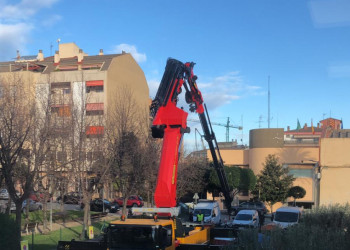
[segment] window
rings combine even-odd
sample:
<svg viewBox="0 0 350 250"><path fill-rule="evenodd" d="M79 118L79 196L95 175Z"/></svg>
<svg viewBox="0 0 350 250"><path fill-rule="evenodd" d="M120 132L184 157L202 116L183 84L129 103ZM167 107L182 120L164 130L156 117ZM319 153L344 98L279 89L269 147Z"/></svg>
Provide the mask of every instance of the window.
<svg viewBox="0 0 350 250"><path fill-rule="evenodd" d="M99 115L103 115L104 113L104 104L102 103L90 103L86 105L86 115L88 116Z"/></svg>
<svg viewBox="0 0 350 250"><path fill-rule="evenodd" d="M98 80L94 81L86 81L86 91L87 93L94 92L103 92L104 90L103 86L104 84L103 80Z"/></svg>
<svg viewBox="0 0 350 250"><path fill-rule="evenodd" d="M51 84L51 89L64 89L62 88L66 89L69 88L70 90L70 82L54 82L52 83Z"/></svg>
<svg viewBox="0 0 350 250"><path fill-rule="evenodd" d="M88 93L93 92L103 92L103 86L90 86L86 88L86 92Z"/></svg>
<svg viewBox="0 0 350 250"><path fill-rule="evenodd" d="M58 152L57 153L57 157L58 161L63 162L67 161L67 153L62 151Z"/></svg>
<svg viewBox="0 0 350 250"><path fill-rule="evenodd" d="M293 175L295 177L307 177L312 178L313 176L313 169L289 169L289 174Z"/></svg>
<svg viewBox="0 0 350 250"><path fill-rule="evenodd" d="M56 113L58 116L63 117L67 117L71 116L71 109L69 105L52 105L51 107L51 111L52 113Z"/></svg>

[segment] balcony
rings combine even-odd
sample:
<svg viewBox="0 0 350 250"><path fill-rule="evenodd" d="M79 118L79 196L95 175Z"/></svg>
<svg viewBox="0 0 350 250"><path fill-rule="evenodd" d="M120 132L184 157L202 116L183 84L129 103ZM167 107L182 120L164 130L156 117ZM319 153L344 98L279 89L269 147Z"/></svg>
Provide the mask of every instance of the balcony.
<svg viewBox="0 0 350 250"><path fill-rule="evenodd" d="M89 138L93 138L100 137L104 135L104 126L90 126L86 127L86 136Z"/></svg>

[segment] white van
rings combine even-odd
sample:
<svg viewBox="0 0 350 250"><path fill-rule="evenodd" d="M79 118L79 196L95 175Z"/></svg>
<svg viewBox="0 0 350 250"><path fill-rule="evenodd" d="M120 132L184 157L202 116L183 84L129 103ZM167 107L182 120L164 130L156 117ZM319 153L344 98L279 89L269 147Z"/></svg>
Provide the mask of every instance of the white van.
<svg viewBox="0 0 350 250"><path fill-rule="evenodd" d="M193 213L193 221L196 222L197 220L197 216L200 212L201 213L205 216L203 216L204 223L208 224L209 223L216 224L220 224L221 222L221 213L218 202L217 201L213 201L205 200L206 201L201 201L196 205L195 205Z"/></svg>
<svg viewBox="0 0 350 250"><path fill-rule="evenodd" d="M299 221L302 215L302 208L298 207L279 207L274 214L273 223L281 227L282 228L286 228L292 225L299 223Z"/></svg>
<svg viewBox="0 0 350 250"><path fill-rule="evenodd" d="M248 228L259 228L260 224L259 215L257 211L258 210L240 210L235 217L233 221L233 227L237 229Z"/></svg>

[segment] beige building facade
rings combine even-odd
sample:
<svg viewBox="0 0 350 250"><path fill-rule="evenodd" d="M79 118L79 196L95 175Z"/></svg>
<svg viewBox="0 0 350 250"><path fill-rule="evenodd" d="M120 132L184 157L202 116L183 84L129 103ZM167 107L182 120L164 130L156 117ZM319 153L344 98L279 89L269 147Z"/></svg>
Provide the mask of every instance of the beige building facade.
<svg viewBox="0 0 350 250"><path fill-rule="evenodd" d="M30 86L33 91L29 94L38 102L38 112L42 111L48 107L55 125L52 132L59 137L69 136L73 126L75 130L85 134L90 148L84 156L92 162L93 158L99 154L101 149L97 145L98 139L107 137L105 128L107 115L116 108L116 98L123 98L118 102L131 103L138 107L145 117L148 117L150 100L148 87L144 73L131 54L127 53L105 55L101 49L96 55L89 56L74 43L59 44L59 49L54 56L45 57L40 49L37 56L28 56L22 57L18 56L16 60L7 62L0 62L0 74L1 84L7 84L2 80L15 76L19 77ZM60 163L69 162L70 154L65 152L66 148L56 143L54 152L50 155L51 161ZM66 191L79 191L79 181L74 180L74 175L70 174L71 169L67 169L64 174L67 184ZM80 123L75 121L72 125L73 116L77 117L83 113L84 121ZM88 166L85 171L90 171Z"/></svg>
<svg viewBox="0 0 350 250"><path fill-rule="evenodd" d="M289 171L296 179L292 185L302 187L306 190L306 194L304 198L297 200L297 204L306 208L315 207L319 205L340 204L344 204L350 201L350 182L348 181L350 174L350 138L326 138L299 140L292 141L285 138L285 131L282 129L255 129L250 131L250 144L249 148L242 148L220 149L221 155L225 165L242 167L252 169L256 175L260 174L266 158L269 154L273 154L277 156L281 165L289 168ZM247 200L250 196L240 196L239 200ZM210 151L206 152L210 161ZM273 208L275 209L282 204L278 204ZM288 202L293 201L289 198Z"/></svg>

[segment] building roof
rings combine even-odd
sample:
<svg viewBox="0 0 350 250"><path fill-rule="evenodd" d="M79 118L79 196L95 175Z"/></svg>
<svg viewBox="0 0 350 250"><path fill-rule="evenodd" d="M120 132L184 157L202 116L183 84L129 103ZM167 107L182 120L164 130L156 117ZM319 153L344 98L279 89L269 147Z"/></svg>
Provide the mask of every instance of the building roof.
<svg viewBox="0 0 350 250"><path fill-rule="evenodd" d="M285 131L285 135L286 134L290 133L288 134L303 133L307 133L309 134L313 132L312 129L312 127L304 127L300 129L290 130ZM320 133L322 132L322 128L314 127L314 132L316 133Z"/></svg>
<svg viewBox="0 0 350 250"><path fill-rule="evenodd" d="M47 57L42 61L37 60L25 61L14 61L0 62L0 72L28 71L37 72L42 72L43 74L47 74L53 72L67 70L77 70L78 64L78 57L61 58L58 65L54 63L54 56ZM80 65L86 69L98 69L102 71L108 70L109 67L113 58L123 55L124 54L110 54L108 55L104 55L84 56L81 64Z"/></svg>

